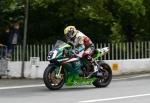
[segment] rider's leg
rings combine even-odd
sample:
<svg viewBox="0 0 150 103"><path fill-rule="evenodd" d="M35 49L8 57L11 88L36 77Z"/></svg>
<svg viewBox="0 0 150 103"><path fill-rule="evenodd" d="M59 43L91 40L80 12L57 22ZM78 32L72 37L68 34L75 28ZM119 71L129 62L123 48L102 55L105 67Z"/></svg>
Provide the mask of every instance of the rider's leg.
<svg viewBox="0 0 150 103"><path fill-rule="evenodd" d="M87 59L92 66L94 68L92 68L95 75L96 73L96 76L101 76L103 74L101 73L100 73L97 65L96 62L92 57L93 56L91 56L94 51L92 47L92 49L90 48L89 48L85 51L84 55L85 59L86 57Z"/></svg>

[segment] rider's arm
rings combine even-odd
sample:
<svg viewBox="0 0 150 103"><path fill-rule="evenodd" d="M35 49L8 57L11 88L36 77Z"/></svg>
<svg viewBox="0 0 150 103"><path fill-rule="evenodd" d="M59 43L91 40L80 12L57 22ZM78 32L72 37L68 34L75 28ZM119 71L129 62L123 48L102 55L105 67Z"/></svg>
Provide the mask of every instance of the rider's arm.
<svg viewBox="0 0 150 103"><path fill-rule="evenodd" d="M78 37L77 41L76 50L78 50L78 52L80 52L84 50L85 50L84 41L83 42L83 37Z"/></svg>
<svg viewBox="0 0 150 103"><path fill-rule="evenodd" d="M79 51L77 52L80 52L84 50L85 48L85 46L84 45L80 45L75 49Z"/></svg>

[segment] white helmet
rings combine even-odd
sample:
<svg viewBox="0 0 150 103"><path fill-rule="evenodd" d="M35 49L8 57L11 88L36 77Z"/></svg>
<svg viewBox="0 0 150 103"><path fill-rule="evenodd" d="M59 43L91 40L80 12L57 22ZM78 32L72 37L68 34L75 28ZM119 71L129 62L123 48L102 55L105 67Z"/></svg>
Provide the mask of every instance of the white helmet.
<svg viewBox="0 0 150 103"><path fill-rule="evenodd" d="M75 27L76 26L67 26L64 30L64 35L69 39L73 38L74 36L75 38L76 31L77 31Z"/></svg>

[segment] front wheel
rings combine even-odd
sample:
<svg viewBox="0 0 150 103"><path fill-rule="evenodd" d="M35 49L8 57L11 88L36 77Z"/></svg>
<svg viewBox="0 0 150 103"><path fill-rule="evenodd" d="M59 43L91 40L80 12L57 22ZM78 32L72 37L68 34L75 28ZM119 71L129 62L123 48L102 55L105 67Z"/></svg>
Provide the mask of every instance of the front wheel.
<svg viewBox="0 0 150 103"><path fill-rule="evenodd" d="M57 90L61 88L62 88L63 84L64 85L65 74L66 73L61 70L60 75L59 73L59 77L58 75L60 68L59 66L51 65L49 65L45 70L43 75L43 79L45 84L48 89L53 90Z"/></svg>
<svg viewBox="0 0 150 103"><path fill-rule="evenodd" d="M105 63L99 63L99 64L101 68L98 69L102 69L100 71L102 72L103 76L104 77L97 78L93 83L94 86L98 88L103 87L105 87L109 85L112 79L112 71L109 65Z"/></svg>

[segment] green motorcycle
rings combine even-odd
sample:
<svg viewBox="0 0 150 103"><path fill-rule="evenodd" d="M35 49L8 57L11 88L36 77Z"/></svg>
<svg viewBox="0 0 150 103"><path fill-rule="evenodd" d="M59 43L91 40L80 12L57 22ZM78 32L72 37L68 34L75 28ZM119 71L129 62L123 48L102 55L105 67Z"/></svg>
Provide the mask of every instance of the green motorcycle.
<svg viewBox="0 0 150 103"><path fill-rule="evenodd" d="M93 66L87 59L82 58L73 52L72 46L60 40L57 40L57 41L53 48L49 53L47 58L50 63L45 70L43 75L43 79L45 84L48 89L53 90L57 90L63 87L64 84L68 86L72 86L89 85L93 84L96 87L104 87L108 86L111 81L112 77L112 71L109 65L99 59L109 51L109 48L107 47L100 49L95 49L95 50L92 54L92 58L93 58L99 72L99 75L97 75L97 74L94 67Z"/></svg>

